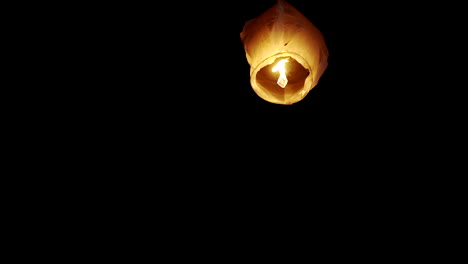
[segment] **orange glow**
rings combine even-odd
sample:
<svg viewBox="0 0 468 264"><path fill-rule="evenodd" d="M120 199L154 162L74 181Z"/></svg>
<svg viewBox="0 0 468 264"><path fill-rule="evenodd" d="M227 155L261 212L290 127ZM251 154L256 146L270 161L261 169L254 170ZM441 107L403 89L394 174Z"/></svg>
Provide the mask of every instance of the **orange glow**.
<svg viewBox="0 0 468 264"><path fill-rule="evenodd" d="M321 77L328 66L329 53L323 34L301 12L285 0L279 0L258 16L246 22L240 34L247 61L250 66L250 84L257 95L266 101L277 104L290 105L300 101L318 84ZM276 72L280 74L276 80Z"/></svg>

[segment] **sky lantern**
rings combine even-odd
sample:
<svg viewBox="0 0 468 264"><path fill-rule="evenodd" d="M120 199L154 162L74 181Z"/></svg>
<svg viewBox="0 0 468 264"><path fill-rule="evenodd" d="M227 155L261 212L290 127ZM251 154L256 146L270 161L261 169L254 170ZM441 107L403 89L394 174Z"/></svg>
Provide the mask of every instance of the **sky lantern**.
<svg viewBox="0 0 468 264"><path fill-rule="evenodd" d="M246 22L240 35L246 54L247 60L250 66L250 82L253 89L258 96L267 101L276 104L289 105L301 101L317 84L328 64L328 50L322 34L307 18L288 2L279 0L274 5L259 16Z"/></svg>

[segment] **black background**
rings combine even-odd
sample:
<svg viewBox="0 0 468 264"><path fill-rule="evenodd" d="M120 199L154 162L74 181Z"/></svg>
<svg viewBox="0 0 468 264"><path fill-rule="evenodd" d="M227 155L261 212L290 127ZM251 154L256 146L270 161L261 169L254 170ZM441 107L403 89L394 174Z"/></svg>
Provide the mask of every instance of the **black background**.
<svg viewBox="0 0 468 264"><path fill-rule="evenodd" d="M134 6L112 16L103 32L109 33L110 41L103 48L107 64L112 59L113 65L108 86L117 99L123 99L132 106L145 107L158 119L160 114L149 109L154 108L163 111L164 115L173 115L185 122L194 122L200 128L214 126L218 123L231 123L240 128L250 121L255 123L267 120L287 128L289 122L309 124L323 121L329 117L339 118L343 115L360 114L363 107L381 105L383 92L392 80L393 73L384 72L389 68L381 68L390 57L387 43L380 47L375 46L383 35L369 28L370 17L363 18L359 7L337 6L300 1L291 1L293 5L310 19L324 34L330 52L329 65L320 82L303 101L291 106L276 105L266 102L255 94L250 85L249 67L239 35L246 21L254 18L273 5L276 1L236 1L228 2L150 5ZM375 96L370 102L368 92L372 92Z"/></svg>
<svg viewBox="0 0 468 264"><path fill-rule="evenodd" d="M172 241L198 245L201 238L207 238L206 229L218 235L209 240L217 242L236 236L241 245L250 244L256 249L261 238L278 236L277 227L287 233L315 235L318 229L325 235L325 247L336 240L355 243L355 238L362 238L379 248L381 244L372 242L394 236L399 246L410 234L423 239L431 235L428 219L434 219L434 207L445 207L443 187L437 187L451 168L442 161L447 152L438 150L451 135L443 131L452 118L445 101L454 89L441 77L445 67L452 70L453 66L442 58L452 50L441 47L448 33L439 23L441 11L438 6L410 6L392 1L369 4L344 3L337 1L289 1L323 33L330 53L329 65L317 85L302 101L290 106L271 104L258 97L250 86L249 66L239 36L246 21L254 18L273 5L275 1L240 0L208 2L117 2L79 5L60 12L65 17L72 14L73 23L53 34L60 40L46 44L65 51L60 56L75 67L63 67L64 76L54 73L60 89L52 94L51 115L38 112L37 126L31 126L41 147L27 153L37 159L36 164L21 163L35 171L61 175L49 183L41 176L37 180L65 193L51 196L53 201L65 201L63 208L72 208L71 219L83 218L77 226L92 231L86 242L98 234L119 244L124 232L146 234L150 230L167 230ZM63 198L71 193L83 210L83 214ZM408 239L408 248L413 249L415 240ZM249 241L253 233L260 238ZM371 235L363 237L363 229ZM193 240L184 240L191 233ZM53 20L55 26L63 20Z"/></svg>
<svg viewBox="0 0 468 264"><path fill-rule="evenodd" d="M241 1L145 3L114 3L89 9L92 18L80 20L87 26L85 46L91 57L82 69L85 84L79 93L90 107L79 108L90 115L85 119L115 153L136 153L146 159L153 159L157 156L199 164L202 169L217 170L211 164L217 164L223 168L219 173L224 173L234 168L245 168L252 164L264 164L274 171L309 168L326 164L328 169L337 170L348 166L366 170L398 169L414 162L413 156L430 148L427 133L442 123L441 111L449 86L443 94L439 92L444 63L440 43L443 30L432 12L437 8L427 5L413 7L396 2L371 5L330 1L289 1L323 33L329 52L329 64L318 84L302 101L288 106L269 103L257 96L250 86L249 65L239 36L245 22L256 17L275 4L275 0L266 1Z"/></svg>

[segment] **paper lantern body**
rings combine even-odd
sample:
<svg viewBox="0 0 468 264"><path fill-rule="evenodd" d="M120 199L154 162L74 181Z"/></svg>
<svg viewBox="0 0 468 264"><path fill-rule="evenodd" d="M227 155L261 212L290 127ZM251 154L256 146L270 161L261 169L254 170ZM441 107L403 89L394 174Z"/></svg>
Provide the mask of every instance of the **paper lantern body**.
<svg viewBox="0 0 468 264"><path fill-rule="evenodd" d="M290 105L303 99L318 82L328 65L328 50L322 34L302 13L285 1L280 1L256 18L246 22L240 35L246 54L247 60L250 66L250 82L253 89L258 96L269 102L277 104ZM271 70L282 59L289 59L285 65L288 82L284 88L278 84L279 73Z"/></svg>

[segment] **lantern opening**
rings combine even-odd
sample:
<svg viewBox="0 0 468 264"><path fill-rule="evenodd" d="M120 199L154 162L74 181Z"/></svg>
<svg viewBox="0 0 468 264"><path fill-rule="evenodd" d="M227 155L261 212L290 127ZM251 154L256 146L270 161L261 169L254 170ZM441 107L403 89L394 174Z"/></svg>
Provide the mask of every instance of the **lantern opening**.
<svg viewBox="0 0 468 264"><path fill-rule="evenodd" d="M310 73L308 69L307 69L295 59L289 56L287 57L278 57L275 61L270 64L265 65L260 69L252 77L260 90L258 92L271 98L275 98L276 101L281 102L287 102L297 96L303 96L300 94L304 89L305 83ZM282 72L275 68L279 65L284 65L287 61L287 67L285 67L284 76L285 83L283 88L280 83L283 79L281 78Z"/></svg>

